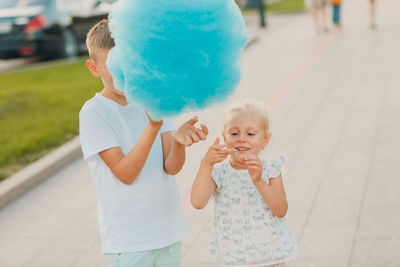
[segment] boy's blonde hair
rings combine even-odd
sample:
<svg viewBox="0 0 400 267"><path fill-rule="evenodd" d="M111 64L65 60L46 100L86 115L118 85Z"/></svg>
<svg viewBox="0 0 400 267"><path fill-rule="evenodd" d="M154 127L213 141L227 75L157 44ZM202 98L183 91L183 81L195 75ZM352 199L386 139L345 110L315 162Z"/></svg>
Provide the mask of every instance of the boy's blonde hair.
<svg viewBox="0 0 400 267"><path fill-rule="evenodd" d="M96 52L100 50L108 50L114 47L115 45L114 39L112 38L111 33L108 26L109 22L107 19L103 19L92 27L89 31L86 38L86 43L91 59L95 61L96 59Z"/></svg>
<svg viewBox="0 0 400 267"><path fill-rule="evenodd" d="M240 102L233 105L225 112L224 121L224 126L223 131L225 132L228 117L233 113L245 111L249 112L253 112L262 122L264 126L264 132L265 136L267 136L269 131L270 122L269 121L268 110L266 106L262 103L257 101L251 100L247 100Z"/></svg>

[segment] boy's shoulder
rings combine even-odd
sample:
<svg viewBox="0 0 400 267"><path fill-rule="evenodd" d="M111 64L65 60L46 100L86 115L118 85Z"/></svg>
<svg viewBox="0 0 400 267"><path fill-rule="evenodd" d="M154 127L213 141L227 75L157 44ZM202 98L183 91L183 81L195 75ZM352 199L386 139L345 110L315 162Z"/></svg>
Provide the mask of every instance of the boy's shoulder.
<svg viewBox="0 0 400 267"><path fill-rule="evenodd" d="M97 94L85 102L83 106L82 107L80 112L83 112L87 110L96 110L101 109L103 105L104 105L100 99Z"/></svg>
<svg viewBox="0 0 400 267"><path fill-rule="evenodd" d="M109 104L104 98L98 93L90 99L85 102L80 111L79 116L82 117L92 117L93 115L102 117L103 118L110 118L110 116L116 111L111 108L110 102Z"/></svg>

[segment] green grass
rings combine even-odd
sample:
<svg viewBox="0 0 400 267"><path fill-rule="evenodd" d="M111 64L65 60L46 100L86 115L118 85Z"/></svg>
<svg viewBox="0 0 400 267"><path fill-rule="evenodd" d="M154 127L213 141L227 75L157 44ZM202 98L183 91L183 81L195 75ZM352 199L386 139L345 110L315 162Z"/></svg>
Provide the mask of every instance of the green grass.
<svg viewBox="0 0 400 267"><path fill-rule="evenodd" d="M274 3L268 4L268 11L273 12L291 12L304 11L305 9L304 0L282 0Z"/></svg>
<svg viewBox="0 0 400 267"><path fill-rule="evenodd" d="M268 3L268 0L266 9L268 12L279 13L290 12L294 12L305 11L306 9L304 2L304 0L281 0L276 2ZM256 11L256 9L247 9L246 8L245 13L252 13Z"/></svg>
<svg viewBox="0 0 400 267"><path fill-rule="evenodd" d="M81 59L77 62L60 66L51 66L34 70L29 70L8 74L0 74L0 177L0 181L32 162L40 158L54 148L69 140L78 133L78 119L79 110L86 100L92 97L96 91L102 89L101 81L91 76L84 63L85 59Z"/></svg>

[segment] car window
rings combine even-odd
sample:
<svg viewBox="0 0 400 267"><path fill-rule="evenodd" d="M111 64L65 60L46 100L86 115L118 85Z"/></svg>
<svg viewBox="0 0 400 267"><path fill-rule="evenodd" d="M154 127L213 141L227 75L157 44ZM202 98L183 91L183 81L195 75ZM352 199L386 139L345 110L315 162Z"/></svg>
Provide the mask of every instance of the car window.
<svg viewBox="0 0 400 267"><path fill-rule="evenodd" d="M96 2L96 0L57 0L57 5L60 10L67 12L82 12L87 10L91 10L94 6Z"/></svg>
<svg viewBox="0 0 400 267"><path fill-rule="evenodd" d="M47 4L48 2L48 0L1 0L0 3L0 9L13 8L19 8L31 6L42 6Z"/></svg>
<svg viewBox="0 0 400 267"><path fill-rule="evenodd" d="M118 0L98 0L98 2L102 3L106 3L111 4L117 1Z"/></svg>

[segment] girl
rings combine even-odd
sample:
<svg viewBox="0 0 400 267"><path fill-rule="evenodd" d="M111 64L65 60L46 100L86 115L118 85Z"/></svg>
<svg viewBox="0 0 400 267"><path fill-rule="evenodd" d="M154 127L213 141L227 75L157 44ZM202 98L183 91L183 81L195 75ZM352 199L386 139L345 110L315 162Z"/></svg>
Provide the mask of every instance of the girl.
<svg viewBox="0 0 400 267"><path fill-rule="evenodd" d="M285 262L297 256L296 245L285 219L288 206L282 180L286 172L286 159L282 157L272 161L260 159L259 154L266 146L271 137L267 112L263 106L255 102L248 101L232 107L225 115L223 137L226 145L219 144L219 138L217 138L202 160L200 167L192 188L191 197L192 205L198 209L204 208L213 195L215 205L211 249L211 256L218 261L221 266L285 266ZM223 162L227 155L231 155L229 161Z"/></svg>

